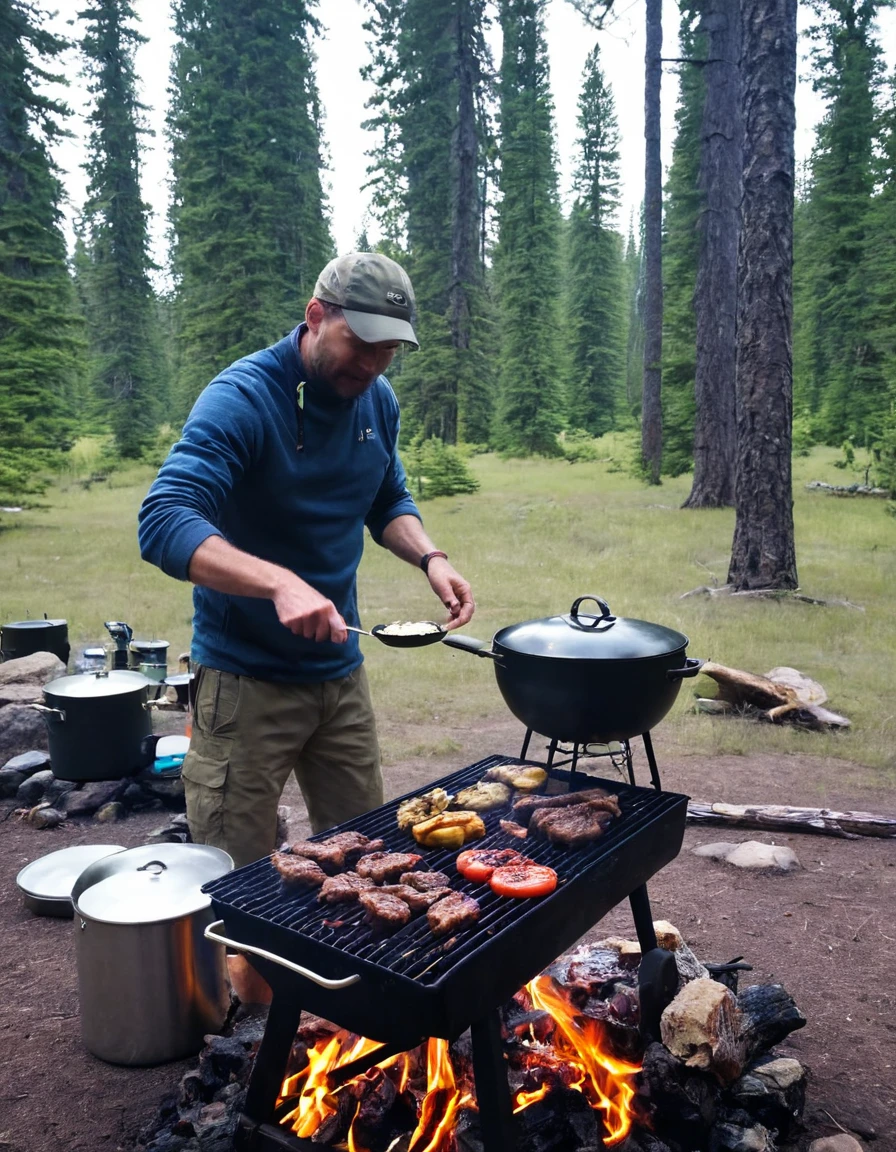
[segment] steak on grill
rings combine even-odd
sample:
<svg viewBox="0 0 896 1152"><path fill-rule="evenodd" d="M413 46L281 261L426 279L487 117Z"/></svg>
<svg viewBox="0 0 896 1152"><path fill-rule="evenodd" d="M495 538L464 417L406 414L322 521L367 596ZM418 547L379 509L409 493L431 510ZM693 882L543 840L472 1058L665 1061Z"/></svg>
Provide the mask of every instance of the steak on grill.
<svg viewBox="0 0 896 1152"><path fill-rule="evenodd" d="M478 920L480 913L480 906L476 900L460 892L454 892L433 904L427 912L427 920L434 936L446 935L469 926Z"/></svg>
<svg viewBox="0 0 896 1152"><path fill-rule="evenodd" d="M407 904L413 914L424 912L432 905L450 894L452 889L446 886L425 891L420 891L408 885L399 883L392 885L385 885L377 890L383 893L395 896Z"/></svg>
<svg viewBox="0 0 896 1152"><path fill-rule="evenodd" d="M592 802L603 801L602 806L616 817L622 814L618 804L618 797L601 788L594 788L577 792L566 793L554 796L528 796L520 798L513 806L513 815L522 824L528 824L534 812L543 809L557 809Z"/></svg>
<svg viewBox="0 0 896 1152"><path fill-rule="evenodd" d="M316 862L305 857L282 852L274 852L271 858L271 862L285 884L308 888L320 887L327 878L326 874Z"/></svg>
<svg viewBox="0 0 896 1152"><path fill-rule="evenodd" d="M587 803L570 806L565 808L543 809L532 814L529 826L530 835L540 837L552 843L571 848L579 847L592 841L601 835L614 818L613 813L604 807L604 801L596 800Z"/></svg>
<svg viewBox="0 0 896 1152"><path fill-rule="evenodd" d="M372 879L363 877L354 872L345 872L327 878L322 885L318 897L319 902L331 904L348 901L356 901L360 892L375 887Z"/></svg>
<svg viewBox="0 0 896 1152"><path fill-rule="evenodd" d="M402 874L399 879L400 883L411 887L423 892L442 887L450 887L450 879L448 875L439 871L409 871Z"/></svg>
<svg viewBox="0 0 896 1152"><path fill-rule="evenodd" d="M411 919L411 911L407 904L396 896L384 893L376 887L359 892L358 899L366 910L366 921L372 927L386 933L391 933L397 930Z"/></svg>
<svg viewBox="0 0 896 1152"><path fill-rule="evenodd" d="M334 874L352 866L363 855L384 849L383 839L371 839L357 831L346 831L332 836L320 841L298 841L290 846L290 851L294 854L314 861L330 874Z"/></svg>
<svg viewBox="0 0 896 1152"><path fill-rule="evenodd" d="M409 853L394 853L378 851L362 857L358 862L355 869L359 876L371 878L376 884L380 884L397 880L402 873L412 869L422 858L419 854Z"/></svg>

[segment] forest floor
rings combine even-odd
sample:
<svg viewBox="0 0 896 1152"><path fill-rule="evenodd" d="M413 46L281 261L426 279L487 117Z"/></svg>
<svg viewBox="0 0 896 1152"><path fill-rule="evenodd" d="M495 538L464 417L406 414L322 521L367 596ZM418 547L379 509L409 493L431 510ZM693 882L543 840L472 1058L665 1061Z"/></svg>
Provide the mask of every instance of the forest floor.
<svg viewBox="0 0 896 1152"><path fill-rule="evenodd" d="M701 960L720 963L741 955L753 966L740 983L782 983L808 1020L779 1047L810 1070L803 1132L790 1148L803 1152L815 1138L846 1129L882 1150L896 1148L896 985L896 854L893 841L868 838L849 840L804 833L782 834L688 825L682 852L647 885L655 918L673 922ZM133 847L166 819L158 813L135 816L112 827L73 822L47 833L21 823L8 803L0 812L0 929L5 959L0 971L0 1046L4 1068L0 1090L0 1151L5 1152L127 1152L195 1058L148 1069L108 1066L85 1052L80 1039L73 921L35 916L24 906L14 881L19 868L40 856L68 845L112 841ZM691 755L660 730L653 735L664 788L699 800L803 805L856 810L896 816L896 798L871 771L839 759L761 753L722 757ZM449 755L409 758L383 767L388 797L400 795L492 753L518 754L521 728L509 717L454 734L458 748ZM714 841L753 840L788 845L802 866L792 873L768 875L693 856L693 847ZM593 929L589 937L635 933L627 905L621 905ZM291 785L283 801L291 806L290 834L297 837L308 830L300 797ZM414 747L415 731L388 726L389 743ZM649 783L642 749L634 743L636 782Z"/></svg>

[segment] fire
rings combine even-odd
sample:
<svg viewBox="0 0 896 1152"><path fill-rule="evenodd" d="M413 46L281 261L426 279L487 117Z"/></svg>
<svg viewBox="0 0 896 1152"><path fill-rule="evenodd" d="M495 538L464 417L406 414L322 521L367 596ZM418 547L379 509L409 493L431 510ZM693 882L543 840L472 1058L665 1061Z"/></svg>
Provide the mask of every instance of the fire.
<svg viewBox="0 0 896 1152"><path fill-rule="evenodd" d="M454 1128L459 1109L476 1109L471 1068L456 1069L451 1061L448 1041L433 1038L413 1051L387 1057L360 1076L334 1088L328 1078L332 1072L379 1049L379 1044L343 1030L320 1040L307 1054L309 1063L302 1071L284 1080L279 1103L288 1109L279 1122L301 1137L312 1137L323 1122L339 1111L341 1093L346 1092L358 1103L342 1116L352 1115L345 1145L349 1152L368 1152L357 1125L365 1092L374 1091L384 1076L390 1080L397 1095L417 1107L417 1125L410 1139L409 1152L454 1152ZM526 1087L514 1093L513 1110L517 1114L548 1095L552 1086L561 1084L581 1092L601 1118L607 1148L618 1144L627 1136L632 1124L631 1104L636 1092L631 1081L641 1067L612 1057L606 1050L600 1022L578 1014L551 978L540 975L519 994L550 1017L554 1025L545 1024L550 1036L534 1042L525 1051L525 1064L532 1077Z"/></svg>
<svg viewBox="0 0 896 1152"><path fill-rule="evenodd" d="M629 1079L640 1071L640 1066L616 1059L605 1052L602 1046L602 1029L599 1021L577 1014L550 977L540 976L525 987L534 1005L550 1014L558 1028L551 1041L557 1056L583 1073L578 1086L595 1110L602 1112L605 1129L604 1144L609 1147L618 1144L627 1136L632 1124L631 1103L636 1093Z"/></svg>

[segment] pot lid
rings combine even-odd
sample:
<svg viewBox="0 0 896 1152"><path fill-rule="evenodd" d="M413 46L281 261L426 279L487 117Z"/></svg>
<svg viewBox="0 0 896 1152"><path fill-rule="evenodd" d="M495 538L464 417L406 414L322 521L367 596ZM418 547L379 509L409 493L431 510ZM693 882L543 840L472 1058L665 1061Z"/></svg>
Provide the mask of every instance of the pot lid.
<svg viewBox="0 0 896 1152"><path fill-rule="evenodd" d="M26 629L49 628L58 628L67 624L67 621L62 619L48 619L43 619L31 620L10 622L2 625L2 629Z"/></svg>
<svg viewBox="0 0 896 1152"><path fill-rule="evenodd" d="M101 922L119 924L143 924L169 921L210 907L210 898L200 890L203 884L233 869L232 857L218 848L199 844L158 844L129 849L94 864L80 875L73 888L72 897L76 912Z"/></svg>
<svg viewBox="0 0 896 1152"><path fill-rule="evenodd" d="M105 697L117 695L125 695L146 687L152 682L140 672L129 670L98 670L59 678L50 682L44 686L44 692L58 697L75 698Z"/></svg>
<svg viewBox="0 0 896 1152"><path fill-rule="evenodd" d="M164 681L165 684L175 686L188 684L194 680L195 675L192 671L185 673L179 673L167 676Z"/></svg>
<svg viewBox="0 0 896 1152"><path fill-rule="evenodd" d="M545 657L596 660L626 660L647 658L671 654L687 647L689 640L684 634L661 625L637 619L620 618L612 615L606 602L597 596L581 596L574 602L568 614L524 622L501 629L494 638L495 644L514 652Z"/></svg>
<svg viewBox="0 0 896 1152"><path fill-rule="evenodd" d="M54 851L28 864L17 874L16 883L20 890L27 895L39 900L60 900L70 903L72 889L80 874L90 865L111 855L126 850L120 845L78 845Z"/></svg>
<svg viewBox="0 0 896 1152"><path fill-rule="evenodd" d="M164 640L132 640L129 644L129 649L134 652L152 652L169 648L169 642Z"/></svg>

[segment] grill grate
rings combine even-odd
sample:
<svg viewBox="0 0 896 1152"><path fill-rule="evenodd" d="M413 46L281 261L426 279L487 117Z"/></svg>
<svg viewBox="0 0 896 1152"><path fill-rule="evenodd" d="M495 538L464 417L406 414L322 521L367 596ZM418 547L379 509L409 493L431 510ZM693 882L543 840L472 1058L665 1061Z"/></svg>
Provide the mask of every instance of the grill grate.
<svg viewBox="0 0 896 1152"><path fill-rule="evenodd" d="M357 904L320 905L316 890L289 891L267 857L209 883L205 889L220 907L228 907L351 956L410 979L423 986L435 985L457 964L511 925L521 925L550 897L515 901L495 895L488 886L467 881L455 871L456 851L440 851L417 848L408 833L398 830L396 819L400 798L342 825L339 830L356 830L370 837L383 838L387 851L420 851L425 868L447 872L453 888L477 899L481 909L477 924L445 940L432 936L425 914L417 916L391 936L384 938L364 923L364 908ZM611 858L620 842L626 841L681 802L680 796L589 776L580 780L583 787L605 786L617 794L623 815L612 822L606 832L587 848L568 850L537 839L519 840L500 829L499 820L508 816L507 808L483 814L487 835L470 847L495 848L514 847L538 863L549 865L558 872L558 895L564 885L599 861ZM514 757L492 756L436 782L450 792L477 782L491 766L527 763ZM330 830L314 839L323 839L334 833Z"/></svg>

